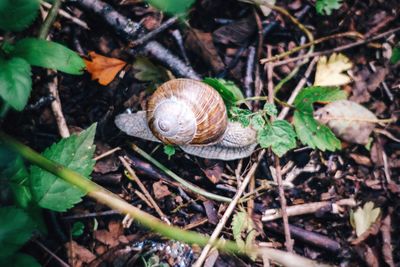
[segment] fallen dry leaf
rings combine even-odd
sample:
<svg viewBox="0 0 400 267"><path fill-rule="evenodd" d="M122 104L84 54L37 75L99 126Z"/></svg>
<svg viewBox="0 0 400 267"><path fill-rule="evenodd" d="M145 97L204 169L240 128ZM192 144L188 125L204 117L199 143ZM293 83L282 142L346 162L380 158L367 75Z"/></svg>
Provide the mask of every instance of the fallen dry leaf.
<svg viewBox="0 0 400 267"><path fill-rule="evenodd" d="M100 242L111 247L113 247L119 244L118 238L113 235L113 234L106 230L98 230L94 232L94 238Z"/></svg>
<svg viewBox="0 0 400 267"><path fill-rule="evenodd" d="M335 101L314 112L315 119L331 128L335 135L344 140L351 143L363 144L367 144L370 135L378 121L377 117L370 111L364 107L354 102L346 100L338 100L340 101Z"/></svg>
<svg viewBox="0 0 400 267"><path fill-rule="evenodd" d="M73 266L82 266L84 262L85 263L89 263L93 261L96 257L93 253L86 248L80 245L74 241L73 240L71 241L66 243L65 246L66 247L69 258L73 260Z"/></svg>
<svg viewBox="0 0 400 267"><path fill-rule="evenodd" d="M216 184L221 180L221 176L223 172L223 167L218 164L213 165L215 166L208 167L208 168L204 170L202 169L205 174L210 181L214 184Z"/></svg>
<svg viewBox="0 0 400 267"><path fill-rule="evenodd" d="M227 45L241 45L254 35L257 29L256 21L253 15L249 16L235 22L222 26L213 32L212 36L215 42L220 43Z"/></svg>
<svg viewBox="0 0 400 267"><path fill-rule="evenodd" d="M157 182L153 183L153 191L156 199L161 199L171 194L171 192L169 191L167 186L162 183L162 181Z"/></svg>
<svg viewBox="0 0 400 267"><path fill-rule="evenodd" d="M326 56L321 57L318 62L316 71L314 85L317 86L337 86L346 84L352 81L347 74L343 74L343 72L349 70L353 65L347 57L340 53L339 54L333 53L328 60Z"/></svg>
<svg viewBox="0 0 400 267"><path fill-rule="evenodd" d="M359 237L371 227L377 220L381 212L380 208L374 208L374 203L370 201L370 202L365 203L363 207L358 207L356 211L355 212L351 212L350 216L350 220L351 224L355 230L356 232L357 237Z"/></svg>
<svg viewBox="0 0 400 267"><path fill-rule="evenodd" d="M84 60L86 65L87 70L91 75L92 80L97 80L102 85L107 85L114 79L117 74L126 64L126 62L115 58L111 58L100 55L92 51L88 53L92 61Z"/></svg>

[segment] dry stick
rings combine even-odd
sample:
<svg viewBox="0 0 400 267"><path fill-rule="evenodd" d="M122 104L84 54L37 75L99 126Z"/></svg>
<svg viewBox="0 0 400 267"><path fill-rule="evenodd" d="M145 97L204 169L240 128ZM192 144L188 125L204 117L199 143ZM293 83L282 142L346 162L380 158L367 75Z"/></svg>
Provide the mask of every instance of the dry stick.
<svg viewBox="0 0 400 267"><path fill-rule="evenodd" d="M92 11L106 21L116 32L118 34L127 41L131 41L136 39L143 34L143 30L140 24L129 19L119 13L110 5L99 0L76 0L78 4L87 9ZM135 56L139 53L146 53L157 60L170 69L176 75L180 77L185 77L200 80L200 75L195 72L192 67L187 65L180 59L174 55L167 49L159 43L155 41L151 41L144 45L142 49L138 50L129 50L128 53Z"/></svg>
<svg viewBox="0 0 400 267"><path fill-rule="evenodd" d="M154 39L156 36L170 27L178 21L178 17L172 17L163 23L157 28L152 31L133 41L131 41L129 45L132 47L138 46L142 45L148 41Z"/></svg>
<svg viewBox="0 0 400 267"><path fill-rule="evenodd" d="M261 59L260 62L262 64L277 60L283 58L310 46L318 44L327 41L331 39L345 37L352 37L363 38L362 34L361 34L357 32L346 32L342 33L339 33L328 36L325 36L308 43L298 46L290 50L277 55L270 58Z"/></svg>
<svg viewBox="0 0 400 267"><path fill-rule="evenodd" d="M348 206L353 207L357 205L354 199L343 199L334 203L327 201L317 202L298 205L292 206L288 206L286 210L288 216L295 216L307 214L314 213L322 209L330 209L334 213L338 213L340 206ZM282 218L282 213L280 209L270 209L265 211L262 217L262 221L269 221L277 219Z"/></svg>
<svg viewBox="0 0 400 267"><path fill-rule="evenodd" d="M110 155L119 150L121 150L121 148L120 147L116 147L116 148L109 150L102 154L92 159L96 161L97 161L103 158L108 156L109 155Z"/></svg>
<svg viewBox="0 0 400 267"><path fill-rule="evenodd" d="M315 57L309 65L303 77L299 82L296 87L293 91L289 99L286 103L290 105L292 105L294 101L298 94L304 86L314 67L314 66L318 60L318 57ZM281 111L278 117L280 120L284 119L288 113L290 109L290 107L289 106L285 106Z"/></svg>
<svg viewBox="0 0 400 267"><path fill-rule="evenodd" d="M134 171L123 157L119 156L119 159L122 163L126 169L129 173L131 177L130 178L137 183L139 187L159 215L161 219L167 223L169 225L171 225L171 223L168 219L166 215L164 214L146 188L141 181L137 176Z"/></svg>
<svg viewBox="0 0 400 267"><path fill-rule="evenodd" d="M71 136L65 120L62 110L61 103L57 87L58 87L58 80L56 72L49 70L46 72L50 76L54 74L54 76L48 87L50 94L54 97L54 101L52 101L51 106L53 113L54 114L59 131L61 137L64 138ZM46 39L46 38L51 27L58 14L58 11L62 3L61 0L55 0L53 5L48 14L39 32L38 38L42 39Z"/></svg>
<svg viewBox="0 0 400 267"><path fill-rule="evenodd" d="M324 55L349 49L358 46L368 43L375 40L380 39L386 36L394 33L400 31L400 26L395 28L387 31L383 33L377 35L373 37L358 41L345 45L340 46L333 49L328 50L324 51L315 52L291 58L274 63L275 67L287 64L291 62L297 61L301 59L304 59L312 57Z"/></svg>
<svg viewBox="0 0 400 267"><path fill-rule="evenodd" d="M280 203L282 212L284 229L285 239L285 245L288 252L293 252L293 241L291 237L290 229L287 212L286 211L286 207L287 203L286 200L282 181L281 168L278 156L274 152L274 159L275 169L278 187ZM273 73L273 66L270 62L267 65L268 90L268 102L272 104L274 103L274 96ZM267 51L268 57L271 57L272 49L269 45ZM275 117L271 116L271 122L275 121Z"/></svg>
<svg viewBox="0 0 400 267"><path fill-rule="evenodd" d="M39 241L35 239L32 240L32 241L44 250L56 260L60 265L60 266L65 267L70 267L70 265L65 262L59 257L49 249L43 244Z"/></svg>
<svg viewBox="0 0 400 267"><path fill-rule="evenodd" d="M213 246L210 244L214 244L226 223L234 210L238 201L241 197L251 178L254 174L257 168L259 163L263 156L266 150L262 150L259 154L256 162L252 165L237 192L227 208L224 214L217 225L212 234L207 245L203 249L201 254L198 259L193 266L196 267L201 267L203 263L206 258L208 253Z"/></svg>
<svg viewBox="0 0 400 267"><path fill-rule="evenodd" d="M63 17L70 20L74 23L88 30L90 30L90 29L86 23L86 22L83 21L75 17L74 17L65 11L61 9L59 11L58 9L58 14ZM41 5L46 8L49 9L53 6L52 5L46 2L42 1L41 0Z"/></svg>

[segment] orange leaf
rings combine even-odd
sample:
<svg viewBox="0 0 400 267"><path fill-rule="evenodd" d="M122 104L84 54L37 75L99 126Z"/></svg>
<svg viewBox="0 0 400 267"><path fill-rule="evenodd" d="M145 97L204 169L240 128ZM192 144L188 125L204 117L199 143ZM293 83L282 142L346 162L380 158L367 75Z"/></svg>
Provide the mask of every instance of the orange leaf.
<svg viewBox="0 0 400 267"><path fill-rule="evenodd" d="M89 52L90 58L91 56L92 61L84 60L86 65L87 70L91 75L92 80L96 80L102 85L107 85L114 79L117 74L126 64L126 62L115 58L111 58L100 55L92 51L93 52Z"/></svg>

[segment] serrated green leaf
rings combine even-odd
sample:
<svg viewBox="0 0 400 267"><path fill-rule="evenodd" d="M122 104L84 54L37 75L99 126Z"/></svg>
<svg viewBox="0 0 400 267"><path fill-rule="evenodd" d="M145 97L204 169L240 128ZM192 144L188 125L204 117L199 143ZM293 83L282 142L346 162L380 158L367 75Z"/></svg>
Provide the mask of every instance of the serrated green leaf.
<svg viewBox="0 0 400 267"><path fill-rule="evenodd" d="M375 223L379 216L381 212L380 208L374 208L374 203L372 202L368 202L364 204L363 208L359 207L358 208L355 212L351 212L350 218L351 222L352 225L356 232L357 237L361 236L364 232L368 230L373 223Z"/></svg>
<svg viewBox="0 0 400 267"><path fill-rule="evenodd" d="M322 87L316 86L314 87L309 87L305 88L299 93L295 99L294 104L297 110L304 112L311 113L313 112L313 103L318 102L329 102L346 99L348 94L344 91L338 88L326 87Z"/></svg>
<svg viewBox="0 0 400 267"><path fill-rule="evenodd" d="M316 3L316 9L318 14L322 15L326 14L327 15L331 15L332 11L335 10L340 9L340 8L342 4L341 1L343 0L317 0Z"/></svg>
<svg viewBox="0 0 400 267"><path fill-rule="evenodd" d="M96 124L94 124L78 135L73 135L60 141L44 151L43 156L77 172L86 177L92 172L95 162L92 158L95 148L93 142L96 129ZM81 201L81 199L86 193L54 175L36 166L31 166L31 187L34 198L41 207L57 211L64 211L70 208L75 204Z"/></svg>
<svg viewBox="0 0 400 267"><path fill-rule="evenodd" d="M171 14L177 15L186 13L191 6L192 6L195 1L196 0L146 0L149 4L158 9L166 13Z"/></svg>
<svg viewBox="0 0 400 267"><path fill-rule="evenodd" d="M392 55L390 59L390 63L393 64L395 64L400 61L400 47L395 47L392 51Z"/></svg>
<svg viewBox="0 0 400 267"><path fill-rule="evenodd" d="M239 87L236 86L233 81L228 81L223 79L211 78L204 78L203 82L209 85L219 92L225 103L225 104L228 108L235 105L236 102L244 99L244 97Z"/></svg>
<svg viewBox="0 0 400 267"><path fill-rule="evenodd" d="M296 147L296 135L291 125L287 121L283 120L275 120L271 125L267 125L264 128L257 132L257 140L261 147L266 148L270 147L274 153L280 157L284 155L288 151Z"/></svg>
<svg viewBox="0 0 400 267"><path fill-rule="evenodd" d="M1 259L0 260L0 266L15 267L41 267L41 266L36 260L36 259L29 255L22 253L17 253L7 258Z"/></svg>
<svg viewBox="0 0 400 267"><path fill-rule="evenodd" d="M9 60L5 60L0 57L0 97L12 107L19 111L23 110L28 100L31 90L32 83L31 78L31 69L29 64L24 59L18 58L12 58Z"/></svg>
<svg viewBox="0 0 400 267"><path fill-rule="evenodd" d="M271 103L265 103L264 107L263 108L264 112L265 111L267 115L272 116L276 116L277 114L277 109L275 105Z"/></svg>
<svg viewBox="0 0 400 267"><path fill-rule="evenodd" d="M0 29L8 31L20 31L28 27L34 20L37 16L40 4L40 0L0 0Z"/></svg>
<svg viewBox="0 0 400 267"><path fill-rule="evenodd" d="M133 68L137 71L134 76L137 80L147 82L152 82L156 84L164 82L168 80L168 75L165 69L152 63L148 58L139 56L135 60L133 64Z"/></svg>
<svg viewBox="0 0 400 267"><path fill-rule="evenodd" d="M243 127L248 127L250 124L250 117L252 113L251 111L247 109L243 109L233 106L229 109L229 117L232 121L236 121L241 123Z"/></svg>
<svg viewBox="0 0 400 267"><path fill-rule="evenodd" d="M260 114L255 114L251 119L251 124L254 129L258 131L264 128L266 123L262 115Z"/></svg>
<svg viewBox="0 0 400 267"><path fill-rule="evenodd" d="M242 232L246 231L248 227L247 213L243 211L234 214L231 225L232 229L233 236L235 240L239 247L245 247L245 245L244 241L242 237Z"/></svg>
<svg viewBox="0 0 400 267"><path fill-rule="evenodd" d="M335 151L337 149L341 149L341 144L340 140L336 137L330 129L324 125L320 124L313 118L312 114L301 112L296 110L294 113L294 121L293 121L297 135L301 142L313 148L317 148L323 151L327 150L331 151Z"/></svg>
<svg viewBox="0 0 400 267"><path fill-rule="evenodd" d="M163 147L164 152L168 157L168 159L170 159L172 155L173 156L176 152L175 147L172 145L164 145L164 149Z"/></svg>
<svg viewBox="0 0 400 267"><path fill-rule="evenodd" d="M32 38L28 38L20 40L16 43L11 55L15 57L19 57L24 59L32 65L56 70L75 75L82 74L85 67L84 61L77 53L62 45L55 42Z"/></svg>
<svg viewBox="0 0 400 267"><path fill-rule="evenodd" d="M1 207L0 210L0 260L10 256L21 247L24 243L28 241L32 235L32 233L35 229L36 225L29 215L24 210L17 208L13 206L9 206L5 207Z"/></svg>

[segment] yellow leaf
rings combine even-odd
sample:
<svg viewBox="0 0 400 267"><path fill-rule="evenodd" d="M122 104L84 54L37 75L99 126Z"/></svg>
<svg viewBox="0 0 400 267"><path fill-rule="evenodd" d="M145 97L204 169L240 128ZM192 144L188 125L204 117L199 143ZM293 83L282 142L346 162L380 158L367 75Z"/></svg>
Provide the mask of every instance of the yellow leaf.
<svg viewBox="0 0 400 267"><path fill-rule="evenodd" d="M374 208L374 203L372 202L368 202L364 204L363 208L359 207L358 208L355 212L352 212L350 217L351 223L356 232L357 237L361 236L364 232L368 230L371 225L376 222L381 212L381 208Z"/></svg>
<svg viewBox="0 0 400 267"><path fill-rule="evenodd" d="M97 80L102 85L107 85L114 79L117 74L126 64L126 62L115 58L111 58L100 55L94 52L89 52L90 58L91 56L92 61L85 60L87 70L91 75L92 80Z"/></svg>
<svg viewBox="0 0 400 267"><path fill-rule="evenodd" d="M318 62L315 77L314 86L337 86L346 84L352 81L349 76L343 72L348 70L352 67L352 63L347 57L340 53L339 54L334 53L330 57L328 61L326 56L321 57Z"/></svg>

